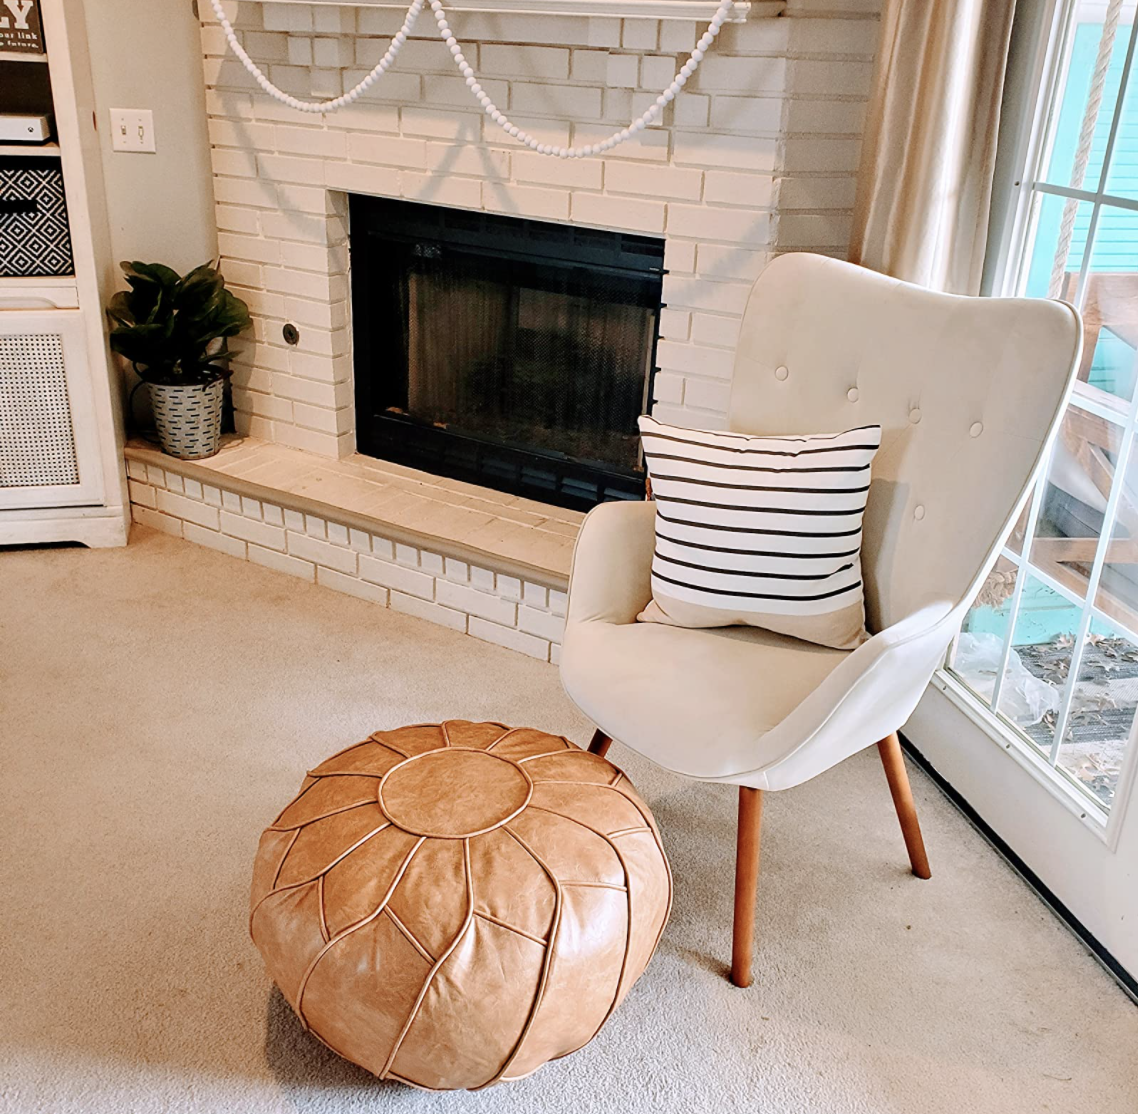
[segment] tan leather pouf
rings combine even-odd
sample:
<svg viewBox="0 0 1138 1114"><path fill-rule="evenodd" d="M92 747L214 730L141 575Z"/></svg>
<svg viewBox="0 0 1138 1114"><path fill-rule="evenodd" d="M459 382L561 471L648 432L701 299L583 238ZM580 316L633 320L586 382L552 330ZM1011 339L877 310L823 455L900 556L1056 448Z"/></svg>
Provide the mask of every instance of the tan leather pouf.
<svg viewBox="0 0 1138 1114"><path fill-rule="evenodd" d="M304 1024L329 1047L377 1075L432 1089L476 1088L527 1075L549 1060L573 1052L593 1038L651 959L671 907L671 874L650 812L619 769L565 739L532 729L510 729L501 724L453 721L380 732L332 757L307 775L298 795L262 836L254 868L250 930L271 975Z"/></svg>

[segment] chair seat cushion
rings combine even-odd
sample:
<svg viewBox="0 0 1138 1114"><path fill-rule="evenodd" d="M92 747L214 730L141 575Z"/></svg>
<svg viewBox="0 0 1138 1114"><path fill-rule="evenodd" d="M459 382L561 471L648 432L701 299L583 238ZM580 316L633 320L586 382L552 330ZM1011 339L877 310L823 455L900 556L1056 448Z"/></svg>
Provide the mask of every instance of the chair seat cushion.
<svg viewBox="0 0 1138 1114"><path fill-rule="evenodd" d="M749 627L686 629L657 624L589 622L573 625L567 635L561 663L562 682L571 698L602 730L669 770L694 778L723 779L772 764L785 756L763 746L763 736L792 712L850 653Z"/></svg>
<svg viewBox="0 0 1138 1114"><path fill-rule="evenodd" d="M639 422L657 510L655 550L652 561L652 603L638 618L692 628L749 625L840 649L853 649L866 639L860 552L863 519L869 490L871 463L881 441L881 427L872 425L826 435L773 436L686 429L665 425L646 415Z"/></svg>

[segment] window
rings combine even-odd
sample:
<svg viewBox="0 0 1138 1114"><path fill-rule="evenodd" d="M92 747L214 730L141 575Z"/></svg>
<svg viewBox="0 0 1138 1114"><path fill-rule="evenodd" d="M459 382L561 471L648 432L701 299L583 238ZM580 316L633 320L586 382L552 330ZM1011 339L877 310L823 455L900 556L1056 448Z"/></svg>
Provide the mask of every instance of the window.
<svg viewBox="0 0 1138 1114"><path fill-rule="evenodd" d="M1134 66L1138 0L1058 0L1053 21L1031 46L1039 48L1034 114L1015 186L997 293L1070 299L1084 314L1086 340L1076 388L1045 475L972 607L949 656L948 668L1046 770L1105 822L1128 754L1132 750L1138 694L1138 396L1138 69Z"/></svg>

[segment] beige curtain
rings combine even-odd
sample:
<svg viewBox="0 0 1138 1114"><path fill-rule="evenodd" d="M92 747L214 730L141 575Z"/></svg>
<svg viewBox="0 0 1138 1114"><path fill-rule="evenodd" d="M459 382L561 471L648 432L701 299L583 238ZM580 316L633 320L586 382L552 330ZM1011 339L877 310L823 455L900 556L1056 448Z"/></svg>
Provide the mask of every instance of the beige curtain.
<svg viewBox="0 0 1138 1114"><path fill-rule="evenodd" d="M971 294L979 293L985 250L1001 97L1015 0L884 0L880 42L867 114L849 258L880 272L940 290Z"/></svg>

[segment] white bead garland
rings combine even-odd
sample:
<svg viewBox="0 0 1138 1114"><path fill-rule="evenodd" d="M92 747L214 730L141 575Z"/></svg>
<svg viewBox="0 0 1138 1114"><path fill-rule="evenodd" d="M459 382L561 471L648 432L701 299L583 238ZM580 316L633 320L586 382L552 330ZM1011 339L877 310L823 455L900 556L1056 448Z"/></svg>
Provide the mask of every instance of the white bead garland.
<svg viewBox="0 0 1138 1114"><path fill-rule="evenodd" d="M468 87L487 115L509 135L539 154L563 158L581 158L603 153L642 131L654 121L681 90L694 73L729 16L735 0L722 0L703 35L671 83L641 116L602 141L577 147L562 147L542 143L512 123L496 106L480 85L449 25L441 0L429 0L439 31ZM231 49L260 87L280 102L301 112L320 113L335 111L357 100L392 64L406 40L426 0L412 0L404 22L376 67L351 90L336 98L320 102L306 102L284 92L271 83L242 47L222 7L222 0L211 0L211 4Z"/></svg>
<svg viewBox="0 0 1138 1114"><path fill-rule="evenodd" d="M286 93L271 83L243 48L222 6L222 0L211 0L211 5L231 49L257 83L265 92L284 104L298 111L310 113L322 113L335 111L357 100L392 64L406 40L426 0L413 0L408 9L405 20L378 64L350 91L336 98L319 102L307 102Z"/></svg>

